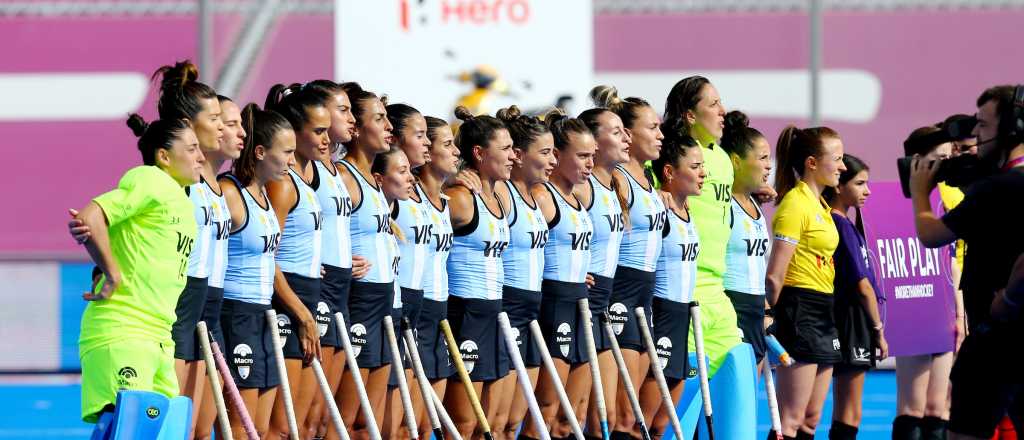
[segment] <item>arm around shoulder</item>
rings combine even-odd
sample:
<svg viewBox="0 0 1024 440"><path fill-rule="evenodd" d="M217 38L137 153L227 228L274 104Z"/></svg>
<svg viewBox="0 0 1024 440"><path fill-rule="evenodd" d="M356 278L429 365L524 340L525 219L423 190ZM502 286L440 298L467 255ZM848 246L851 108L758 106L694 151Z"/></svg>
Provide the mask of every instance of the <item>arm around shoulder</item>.
<svg viewBox="0 0 1024 440"><path fill-rule="evenodd" d="M475 207L472 192L467 188L461 185L448 188L445 192L449 199L451 220L453 228L458 228L471 222L473 218Z"/></svg>

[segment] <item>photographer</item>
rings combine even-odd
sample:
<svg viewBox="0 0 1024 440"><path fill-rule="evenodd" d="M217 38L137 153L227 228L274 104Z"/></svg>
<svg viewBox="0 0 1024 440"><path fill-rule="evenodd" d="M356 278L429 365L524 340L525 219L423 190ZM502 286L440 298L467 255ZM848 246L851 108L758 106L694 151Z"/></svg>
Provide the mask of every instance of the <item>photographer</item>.
<svg viewBox="0 0 1024 440"><path fill-rule="evenodd" d="M951 373L952 391L950 439L990 438L998 422L1008 410L1012 418L1019 421L1022 415L1021 386L1019 341L1016 337L1024 328L1019 317L997 322L989 314L996 292L1006 287L1013 265L1024 249L1024 236L1017 232L1024 216L1024 205L1019 198L1024 190L1024 87L998 86L987 90L977 99L977 125L973 133L978 137L978 159L991 174L976 181L966 190L964 200L940 219L933 213L929 197L938 180L947 180L950 168L941 166L942 160L928 161L915 156L910 170L910 187L915 215L915 227L922 244L933 248L948 244L961 237L969 244L961 284L970 330L962 346Z"/></svg>
<svg viewBox="0 0 1024 440"><path fill-rule="evenodd" d="M896 357L897 399L897 416L893 423L893 439L943 439L949 417L949 378L954 359L954 351L941 352ZM948 121L942 127L930 126L918 128L912 132L904 143L905 156L916 157L925 162L949 159L956 148L948 132ZM938 186L944 207L947 212L963 200L963 193L957 188L939 181ZM956 314L956 342L953 349L958 348L964 336L964 314L961 294L958 289L955 294ZM960 251L950 257L954 284L958 284L960 269L956 261L962 257L962 242L956 246Z"/></svg>

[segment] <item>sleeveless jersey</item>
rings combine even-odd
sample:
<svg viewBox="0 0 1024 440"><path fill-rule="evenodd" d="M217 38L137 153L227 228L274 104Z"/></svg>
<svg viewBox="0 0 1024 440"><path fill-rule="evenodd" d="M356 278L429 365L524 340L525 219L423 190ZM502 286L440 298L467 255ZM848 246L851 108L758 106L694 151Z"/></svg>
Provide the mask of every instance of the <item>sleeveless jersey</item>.
<svg viewBox="0 0 1024 440"><path fill-rule="evenodd" d="M549 240L544 249L544 258L545 262L543 278L551 280L574 283L581 283L585 282L590 262L591 253L590 248L593 229L589 215L583 208L581 203L574 197L577 207L571 206L552 184L545 184L555 203L556 214L553 222L549 224Z"/></svg>
<svg viewBox="0 0 1024 440"><path fill-rule="evenodd" d="M193 205L193 210L197 228L197 234L189 258L187 276L195 278L208 278L211 269L210 258L213 250L215 230L212 200L215 196L206 184L202 177L199 182L187 187L188 196Z"/></svg>
<svg viewBox="0 0 1024 440"><path fill-rule="evenodd" d="M213 220L213 242L210 255L210 270L208 278L208 286L218 288L223 288L228 255L228 242L232 224L230 211L227 204L226 198L213 192L212 188L207 182L207 188L210 192Z"/></svg>
<svg viewBox="0 0 1024 440"><path fill-rule="evenodd" d="M505 217L499 217L491 213L480 197L474 194L474 220L455 233L448 263L449 288L450 294L461 298L490 300L501 299L504 276L502 254L509 245L509 230Z"/></svg>
<svg viewBox="0 0 1024 440"><path fill-rule="evenodd" d="M390 209L381 189L368 183L359 171L352 165L345 161L340 161L354 177L358 183L362 195L360 203L353 208L350 227L351 239L351 254L362 256L372 265L364 278L354 279L355 282L387 283L394 281L395 276L389 256L388 243L388 234L390 234Z"/></svg>
<svg viewBox="0 0 1024 440"><path fill-rule="evenodd" d="M453 233L448 202L444 195L441 199L441 209L439 210L432 204L425 194L423 198L432 226L432 234L429 252L425 264L422 287L425 297L434 301L446 301L448 297L448 278L447 265L449 254L453 244Z"/></svg>
<svg viewBox="0 0 1024 440"><path fill-rule="evenodd" d="M647 272L654 272L661 252L662 242L662 234L667 218L667 213L663 202L652 186L650 190L644 189L624 168L618 167L629 183L629 210L630 226L623 236L619 254L619 265Z"/></svg>
<svg viewBox="0 0 1024 440"><path fill-rule="evenodd" d="M619 251L625 225L622 209L615 191L606 187L591 174L589 181L592 191L591 203L587 210L594 231L591 240L591 253L589 271L593 274L609 278L613 278L619 259Z"/></svg>
<svg viewBox="0 0 1024 440"><path fill-rule="evenodd" d="M424 204L425 199L417 184L412 187L420 201L418 202L411 198L407 200L396 200L396 216L393 217L401 229L405 239L398 244L401 256L398 274L400 286L409 289L421 290L426 266L430 253L433 226L428 211L429 207Z"/></svg>
<svg viewBox="0 0 1024 440"><path fill-rule="evenodd" d="M269 199L264 196L268 203L264 209L255 199L233 176L228 175L239 188L246 210L246 220L240 229L230 234L228 241L228 260L224 282L224 298L234 300L265 305L270 304L273 293L273 283L276 269L275 256L280 240L280 230L276 215L269 203Z"/></svg>
<svg viewBox="0 0 1024 440"><path fill-rule="evenodd" d="M700 246L695 223L691 221L685 221L674 212L670 210L668 214L669 219L664 229L663 238L663 247L656 271L654 296L679 303L690 303L693 299L693 294L696 282L696 261L700 251Z"/></svg>
<svg viewBox="0 0 1024 440"><path fill-rule="evenodd" d="M296 204L286 216L284 229L276 260L282 271L312 278L321 278L321 255L323 214L317 197L313 189L293 170L289 169L289 176L295 186L297 200Z"/></svg>
<svg viewBox="0 0 1024 440"><path fill-rule="evenodd" d="M545 248L549 235L548 227L543 213L539 207L531 207L526 201L524 197L511 182L506 181L512 203L508 220L510 235L510 242L502 257L505 270L504 285L520 289L536 292L540 292L545 264Z"/></svg>
<svg viewBox="0 0 1024 440"><path fill-rule="evenodd" d="M726 290L755 295L765 295L765 279L767 267L767 260L771 238L764 215L755 201L754 205L759 217L754 220L733 198L732 205L732 227L727 246L726 259L726 270L724 274L724 286Z"/></svg>
<svg viewBox="0 0 1024 440"><path fill-rule="evenodd" d="M348 190L337 171L336 167L329 168L319 161L315 161L314 166L318 185L316 189L316 194L323 212L322 247L322 264L343 268L350 268L352 263L350 232L350 222L352 211L352 202Z"/></svg>

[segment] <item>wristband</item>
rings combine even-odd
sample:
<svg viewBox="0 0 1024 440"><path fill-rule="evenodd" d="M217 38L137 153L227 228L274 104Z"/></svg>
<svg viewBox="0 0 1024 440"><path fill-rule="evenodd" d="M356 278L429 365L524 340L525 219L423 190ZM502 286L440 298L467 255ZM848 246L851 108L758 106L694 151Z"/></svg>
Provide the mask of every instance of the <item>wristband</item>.
<svg viewBox="0 0 1024 440"><path fill-rule="evenodd" d="M765 308L764 311L765 316L768 317L774 318L775 316L774 310L771 308Z"/></svg>

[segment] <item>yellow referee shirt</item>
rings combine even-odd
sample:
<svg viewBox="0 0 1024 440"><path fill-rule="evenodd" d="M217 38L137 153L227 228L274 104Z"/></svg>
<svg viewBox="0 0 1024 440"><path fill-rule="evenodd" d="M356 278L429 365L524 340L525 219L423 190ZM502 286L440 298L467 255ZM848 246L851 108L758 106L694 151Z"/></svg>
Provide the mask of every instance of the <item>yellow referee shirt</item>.
<svg viewBox="0 0 1024 440"><path fill-rule="evenodd" d="M824 199L815 195L803 181L798 181L795 187L785 194L774 215L772 225L775 239L795 245L796 250L787 270L784 282L785 286L798 287L832 295L835 272L833 255L839 243L839 236L835 225L830 214L830 209Z"/></svg>

